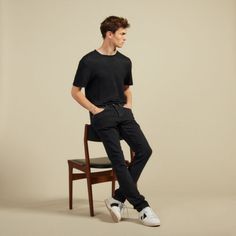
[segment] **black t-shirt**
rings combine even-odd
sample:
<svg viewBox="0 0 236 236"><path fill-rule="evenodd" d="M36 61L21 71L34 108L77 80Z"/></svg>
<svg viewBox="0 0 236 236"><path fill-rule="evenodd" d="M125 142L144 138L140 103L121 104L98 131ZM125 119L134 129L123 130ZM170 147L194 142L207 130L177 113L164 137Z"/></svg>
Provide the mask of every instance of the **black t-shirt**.
<svg viewBox="0 0 236 236"><path fill-rule="evenodd" d="M118 51L113 55L104 55L100 53L96 50L93 50L81 58L74 78L73 85L77 87L85 87L85 95L89 101L98 106L103 106L107 104L118 103L125 104L126 100L124 93L124 85L133 85L132 76L132 72L131 70L132 64L130 59Z"/></svg>

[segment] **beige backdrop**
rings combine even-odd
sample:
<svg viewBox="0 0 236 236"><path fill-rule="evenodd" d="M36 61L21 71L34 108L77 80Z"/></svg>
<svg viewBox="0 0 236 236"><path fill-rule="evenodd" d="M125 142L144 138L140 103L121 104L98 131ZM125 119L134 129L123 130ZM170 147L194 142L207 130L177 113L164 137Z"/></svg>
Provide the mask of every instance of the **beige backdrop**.
<svg viewBox="0 0 236 236"><path fill-rule="evenodd" d="M232 196L235 200L236 188L235 180L236 150L236 110L236 0L206 0L130 1L52 0L48 1L24 0L1 0L0 54L1 58L0 77L0 197L6 200L67 198L67 159L83 156L82 136L84 124L89 121L88 112L72 99L70 91L79 60L84 54L101 46L102 40L99 29L101 21L110 15L126 16L132 25L127 34L127 43L120 51L131 58L133 65L134 86L132 87L133 95L133 111L153 149L153 154L143 174L139 185L142 192L155 203L158 196L169 197L192 195L197 196ZM95 188L95 199L102 199L110 193L110 186L105 184ZM77 185L80 190L80 197L86 199L87 195L85 182ZM98 155L104 152L103 147L93 144L94 155ZM122 144L127 155L127 146Z"/></svg>

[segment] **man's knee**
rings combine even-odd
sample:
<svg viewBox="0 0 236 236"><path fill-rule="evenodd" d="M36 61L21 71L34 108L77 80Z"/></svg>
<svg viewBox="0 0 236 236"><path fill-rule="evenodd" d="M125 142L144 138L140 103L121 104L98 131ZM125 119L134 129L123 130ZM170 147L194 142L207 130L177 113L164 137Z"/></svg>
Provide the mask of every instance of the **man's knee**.
<svg viewBox="0 0 236 236"><path fill-rule="evenodd" d="M148 144L144 146L143 146L141 151L140 152L141 156L143 156L143 158L148 159L149 159L152 154L152 149Z"/></svg>
<svg viewBox="0 0 236 236"><path fill-rule="evenodd" d="M146 156L148 159L152 154L152 148L148 145L145 150Z"/></svg>

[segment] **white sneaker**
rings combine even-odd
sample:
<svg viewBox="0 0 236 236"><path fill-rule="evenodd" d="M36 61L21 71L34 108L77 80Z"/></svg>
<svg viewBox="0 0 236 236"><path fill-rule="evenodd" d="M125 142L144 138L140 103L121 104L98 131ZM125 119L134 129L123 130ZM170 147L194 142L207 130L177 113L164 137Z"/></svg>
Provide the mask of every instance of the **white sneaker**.
<svg viewBox="0 0 236 236"><path fill-rule="evenodd" d="M125 204L121 202L111 197L112 198L109 198L105 200L105 204L111 215L113 220L117 223L121 220L121 216L124 205Z"/></svg>
<svg viewBox="0 0 236 236"><path fill-rule="evenodd" d="M158 217L150 207L146 207L141 211L139 213L139 220L146 226L159 226L160 224L160 219Z"/></svg>

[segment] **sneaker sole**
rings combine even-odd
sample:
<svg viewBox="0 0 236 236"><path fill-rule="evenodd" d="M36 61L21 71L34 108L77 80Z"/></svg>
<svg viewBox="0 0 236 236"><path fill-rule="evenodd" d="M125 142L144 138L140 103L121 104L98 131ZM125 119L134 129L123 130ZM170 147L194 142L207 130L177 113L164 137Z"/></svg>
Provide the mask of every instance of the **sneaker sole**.
<svg viewBox="0 0 236 236"><path fill-rule="evenodd" d="M151 227L156 227L160 226L160 223L154 224L148 223L144 223L141 219L140 221L141 223L146 226Z"/></svg>
<svg viewBox="0 0 236 236"><path fill-rule="evenodd" d="M120 220L112 210L110 206L109 200L107 199L104 201L106 206L110 213L110 215L111 215L114 222L118 223Z"/></svg>
<svg viewBox="0 0 236 236"><path fill-rule="evenodd" d="M159 224L144 224L143 222L143 225L150 227L159 227L161 225Z"/></svg>

